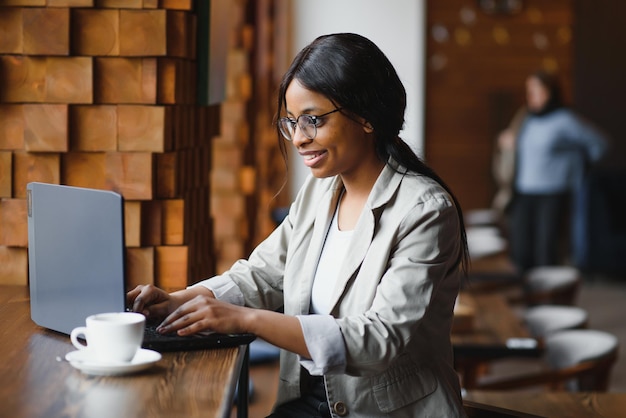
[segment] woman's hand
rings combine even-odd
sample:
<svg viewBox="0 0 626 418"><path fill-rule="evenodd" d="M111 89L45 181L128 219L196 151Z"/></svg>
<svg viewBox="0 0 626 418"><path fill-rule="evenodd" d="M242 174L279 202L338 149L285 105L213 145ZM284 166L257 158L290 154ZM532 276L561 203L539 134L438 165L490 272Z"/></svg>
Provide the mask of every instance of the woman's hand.
<svg viewBox="0 0 626 418"><path fill-rule="evenodd" d="M127 293L126 298L127 305L131 308L132 311L144 314L148 318L155 317L160 318L164 317L170 313L170 294L161 289L151 285L139 285Z"/></svg>
<svg viewBox="0 0 626 418"><path fill-rule="evenodd" d="M181 305L170 314L165 319L157 329L157 331L164 333L178 332L179 335L188 335L207 330L214 331L220 333L243 333L251 331L248 325L255 314L255 310L220 301L210 296L204 295L199 295Z"/></svg>
<svg viewBox="0 0 626 418"><path fill-rule="evenodd" d="M143 313L147 318L164 318L184 303L198 295L203 295L210 298L214 297L213 293L205 287L199 286L171 293L165 291L152 285L138 285L136 288L128 292L126 296L127 305L135 312Z"/></svg>
<svg viewBox="0 0 626 418"><path fill-rule="evenodd" d="M186 336L203 331L212 331L225 334L234 333L252 333L270 343L298 354L305 358L310 358L310 354L306 345L299 320L294 316L289 316L276 312L239 306L215 299L212 292L208 294L200 294L190 299L173 310L157 328L157 332L166 333L176 332L182 336Z"/></svg>

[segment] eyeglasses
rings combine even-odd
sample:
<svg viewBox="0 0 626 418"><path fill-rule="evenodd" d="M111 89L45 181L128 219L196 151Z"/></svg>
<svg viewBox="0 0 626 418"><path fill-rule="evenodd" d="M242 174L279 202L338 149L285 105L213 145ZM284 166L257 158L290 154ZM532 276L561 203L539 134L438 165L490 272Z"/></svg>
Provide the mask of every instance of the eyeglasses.
<svg viewBox="0 0 626 418"><path fill-rule="evenodd" d="M279 129L284 138L289 141L292 141L295 133L296 126L298 126L305 137L309 139L315 139L317 132L317 127L323 117L342 110L342 108L337 108L329 112L317 116L305 114L300 115L297 119L287 117L283 117L278 120Z"/></svg>

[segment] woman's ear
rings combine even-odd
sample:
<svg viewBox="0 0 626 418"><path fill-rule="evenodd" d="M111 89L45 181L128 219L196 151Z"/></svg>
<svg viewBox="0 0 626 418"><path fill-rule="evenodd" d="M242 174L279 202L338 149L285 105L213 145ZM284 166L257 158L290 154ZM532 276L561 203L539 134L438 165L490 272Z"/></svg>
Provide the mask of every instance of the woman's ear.
<svg viewBox="0 0 626 418"><path fill-rule="evenodd" d="M362 125L365 132L369 134L373 133L374 131L374 129L370 122L365 121Z"/></svg>

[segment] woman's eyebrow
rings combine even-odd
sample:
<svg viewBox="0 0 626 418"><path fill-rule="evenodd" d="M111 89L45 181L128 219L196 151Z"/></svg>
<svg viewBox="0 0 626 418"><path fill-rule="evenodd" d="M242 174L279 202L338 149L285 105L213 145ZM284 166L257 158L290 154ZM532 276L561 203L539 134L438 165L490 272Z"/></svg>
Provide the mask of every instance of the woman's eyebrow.
<svg viewBox="0 0 626 418"><path fill-rule="evenodd" d="M302 110L303 111L299 114L301 115L303 114L307 114L309 115L312 113L319 113L321 112L319 107L314 106L310 106ZM288 109L286 107L285 109L288 115L293 116L295 116L295 114Z"/></svg>

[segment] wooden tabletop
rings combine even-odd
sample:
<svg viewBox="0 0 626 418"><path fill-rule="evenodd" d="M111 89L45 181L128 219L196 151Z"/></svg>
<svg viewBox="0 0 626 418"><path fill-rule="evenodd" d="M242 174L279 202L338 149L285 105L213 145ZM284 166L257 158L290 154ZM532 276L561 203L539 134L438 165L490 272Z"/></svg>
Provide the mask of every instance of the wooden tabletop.
<svg viewBox="0 0 626 418"><path fill-rule="evenodd" d="M543 352L543 348L539 341L532 337L526 327L509 304L505 296L495 292L490 293L468 292L460 292L455 311L455 315L451 339L454 351L455 369L461 374L463 387L467 389L475 388L481 364L488 361L508 357L539 357Z"/></svg>
<svg viewBox="0 0 626 418"><path fill-rule="evenodd" d="M535 415L550 418L587 418L602 417L611 418L624 416L626 412L626 393L580 393L558 392L543 393L521 392L492 392L470 391L464 396L465 400Z"/></svg>
<svg viewBox="0 0 626 418"><path fill-rule="evenodd" d="M539 342L531 336L527 328L509 304L503 295L496 293L481 293L461 292L456 306L464 307L472 313L467 315L471 323L452 333L452 341L456 356L491 359L500 357L515 356L539 356L542 351Z"/></svg>
<svg viewBox="0 0 626 418"><path fill-rule="evenodd" d="M67 353L74 350L68 336L43 329L31 321L27 287L19 286L0 286L0 416L27 418L81 417L90 418L119 417L229 417L234 391L245 353L245 347L171 353L163 353L163 357L153 368L135 375L112 377L89 376L75 369L68 363L62 360Z"/></svg>

